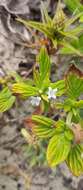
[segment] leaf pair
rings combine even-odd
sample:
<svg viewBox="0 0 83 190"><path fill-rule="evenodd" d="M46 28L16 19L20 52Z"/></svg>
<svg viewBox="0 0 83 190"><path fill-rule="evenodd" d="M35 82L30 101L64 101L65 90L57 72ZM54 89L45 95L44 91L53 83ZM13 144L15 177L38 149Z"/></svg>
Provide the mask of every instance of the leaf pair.
<svg viewBox="0 0 83 190"><path fill-rule="evenodd" d="M66 139L64 135L64 133L60 134L58 134L54 136L53 137L50 141L48 147L47 152L47 156L48 164L52 167L54 167L64 161L65 161L68 155L71 148L71 142Z"/></svg>
<svg viewBox="0 0 83 190"><path fill-rule="evenodd" d="M33 128L33 132L40 138L51 138L48 145L47 152L47 158L48 164L52 167L54 167L61 163L61 162L66 161L67 164L73 174L77 176L81 175L83 172L83 145L81 144L75 144L73 143L74 137L74 135L71 129L68 128L63 120L60 120L57 122L54 121L49 118L43 116L33 115L32 118L33 122L35 122L35 124Z"/></svg>

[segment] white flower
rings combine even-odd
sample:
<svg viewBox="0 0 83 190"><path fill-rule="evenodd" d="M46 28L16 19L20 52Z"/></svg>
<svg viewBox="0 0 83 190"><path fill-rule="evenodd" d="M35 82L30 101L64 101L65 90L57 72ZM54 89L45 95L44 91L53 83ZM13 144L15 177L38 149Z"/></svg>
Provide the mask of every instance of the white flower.
<svg viewBox="0 0 83 190"><path fill-rule="evenodd" d="M39 106L41 99L42 98L37 96L37 97L32 96L31 98L31 102L32 106Z"/></svg>
<svg viewBox="0 0 83 190"><path fill-rule="evenodd" d="M52 89L50 86L48 89L47 96L48 94L48 99L54 99L55 101L56 97L57 87L56 89Z"/></svg>

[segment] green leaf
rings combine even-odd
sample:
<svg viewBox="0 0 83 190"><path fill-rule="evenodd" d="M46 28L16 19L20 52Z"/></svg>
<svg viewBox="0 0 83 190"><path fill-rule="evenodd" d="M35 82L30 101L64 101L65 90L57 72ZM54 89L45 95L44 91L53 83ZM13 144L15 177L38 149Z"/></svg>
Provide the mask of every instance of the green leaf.
<svg viewBox="0 0 83 190"><path fill-rule="evenodd" d="M79 40L77 41L75 40L71 42L72 46L79 51L80 51L80 52L82 55L83 57L83 34L79 36Z"/></svg>
<svg viewBox="0 0 83 190"><path fill-rule="evenodd" d="M78 108L83 108L83 100L80 100L75 102L75 107Z"/></svg>
<svg viewBox="0 0 83 190"><path fill-rule="evenodd" d="M0 112L4 112L10 109L14 103L15 101L15 96L13 96L11 92L8 88L9 87L5 87L0 93Z"/></svg>
<svg viewBox="0 0 83 190"><path fill-rule="evenodd" d="M74 107L75 109L75 103L77 102L71 99L66 99L63 104L63 108L66 112L71 111Z"/></svg>
<svg viewBox="0 0 83 190"><path fill-rule="evenodd" d="M64 134L65 138L70 141L72 141L74 138L73 132L72 131L69 127L68 123L66 123L62 120L59 120L56 124L56 134Z"/></svg>
<svg viewBox="0 0 83 190"><path fill-rule="evenodd" d="M12 91L16 94L20 95L21 97L26 98L32 96L38 95L38 91L39 89L35 87L22 82L21 83L17 83L13 84L12 89Z"/></svg>
<svg viewBox="0 0 83 190"><path fill-rule="evenodd" d="M50 59L48 55L47 51L45 47L42 47L40 51L40 53L38 57L39 64L40 68L40 74L41 80L43 80L48 76L49 79L50 70L51 62L50 64Z"/></svg>
<svg viewBox="0 0 83 190"><path fill-rule="evenodd" d="M41 81L40 74L35 68L33 72L34 84L39 88L41 85Z"/></svg>
<svg viewBox="0 0 83 190"><path fill-rule="evenodd" d="M72 130L68 127L68 125L62 120L60 120L56 122L55 135L64 135L64 136L67 140L72 141L74 137Z"/></svg>
<svg viewBox="0 0 83 190"><path fill-rule="evenodd" d="M36 115L32 115L32 120L38 124L40 125L44 125L48 127L53 126L55 123L55 121L47 117L43 116Z"/></svg>
<svg viewBox="0 0 83 190"><path fill-rule="evenodd" d="M51 138L51 139L48 146L47 152L47 156L48 164L52 167L54 167L64 161L65 161L69 153L71 146L71 141L68 141L66 137L65 138L64 133L60 134L58 134Z"/></svg>
<svg viewBox="0 0 83 190"><path fill-rule="evenodd" d="M48 30L48 29L46 24L39 22L41 23L34 21L26 21L22 19L18 19L16 20L22 23L28 28L30 28L30 27L35 29L43 33L44 33L44 35L48 36L51 40L52 36L51 32Z"/></svg>
<svg viewBox="0 0 83 190"><path fill-rule="evenodd" d="M50 83L50 87L53 89L56 89L57 87L57 92L56 95L58 96L62 96L60 95L64 94L65 90L65 81L63 80L59 80L59 81L52 83Z"/></svg>
<svg viewBox="0 0 83 190"><path fill-rule="evenodd" d="M54 167L65 160L67 157L70 150L72 141L74 137L72 132L71 129L68 128L63 120L58 120L60 121L56 122L56 126L55 130L54 135L51 139L48 146L47 153L47 158L48 162L51 167Z"/></svg>
<svg viewBox="0 0 83 190"><path fill-rule="evenodd" d="M59 102L58 102L55 104L58 109L64 109L65 112L69 112L69 111L73 112L73 114L76 115L74 113L76 113L78 112L78 108L81 108L79 109L83 108L83 100L76 101L72 99L67 98L66 101L65 99L63 103ZM74 110L75 110L75 111L74 112Z"/></svg>
<svg viewBox="0 0 83 190"><path fill-rule="evenodd" d="M79 12L79 13L74 16L72 16L69 20L68 18L66 22L65 23L65 30L69 30L68 29L72 24L75 24L73 23L77 21L76 20L80 19L80 18L83 14L83 13ZM77 29L77 26L76 27ZM78 28L79 28L79 27L78 26Z"/></svg>
<svg viewBox="0 0 83 190"><path fill-rule="evenodd" d="M66 162L67 160L67 164L71 171L75 176L78 176L83 174L83 145L81 144L77 144L73 145L69 153Z"/></svg>
<svg viewBox="0 0 83 190"><path fill-rule="evenodd" d="M55 121L54 121L51 119L44 116L33 115L32 118L32 119L36 124L33 128L33 132L40 138L48 138L52 137L55 131L55 127L54 124L55 126Z"/></svg>
<svg viewBox="0 0 83 190"><path fill-rule="evenodd" d="M74 135L71 129L67 128L65 131L64 135L66 139L72 142L74 138Z"/></svg>
<svg viewBox="0 0 83 190"><path fill-rule="evenodd" d="M56 123L56 134L64 133L65 129L66 129L66 125L64 121L62 120L58 120Z"/></svg>
<svg viewBox="0 0 83 190"><path fill-rule="evenodd" d="M66 32L64 31L60 31L59 33L65 37L72 39L76 39L77 41L77 36L73 35L71 31Z"/></svg>
<svg viewBox="0 0 83 190"><path fill-rule="evenodd" d="M50 78L50 68L51 64L50 59L48 55L47 51L45 47L42 47L38 56L37 55L37 60L39 64L39 71L35 68L33 73L34 77L34 84L39 88L41 92L39 93L42 93L44 89L48 88L48 87L50 83L49 76Z"/></svg>
<svg viewBox="0 0 83 190"><path fill-rule="evenodd" d="M33 127L33 131L36 135L37 136L40 138L46 138L44 139L52 137L55 133L55 127L54 127L50 125L51 126L41 125L37 125L39 126L36 125Z"/></svg>
<svg viewBox="0 0 83 190"><path fill-rule="evenodd" d="M81 16L79 21L82 23L83 23L83 16Z"/></svg>
<svg viewBox="0 0 83 190"><path fill-rule="evenodd" d="M73 29L67 32L71 33L69 34L76 37L77 36L83 32L83 25L79 25L79 26L73 28Z"/></svg>
<svg viewBox="0 0 83 190"><path fill-rule="evenodd" d="M83 11L83 6L80 2L80 0L64 0L65 3L71 12L75 12L74 11L77 13L81 11Z"/></svg>
<svg viewBox="0 0 83 190"><path fill-rule="evenodd" d="M83 78L82 78L76 74L71 72L71 74L70 72L65 81L66 85L66 92L69 98L73 99L77 99L82 93L83 95Z"/></svg>
<svg viewBox="0 0 83 190"><path fill-rule="evenodd" d="M63 80L59 80L59 81L52 83L50 83L50 85L53 89L56 88L60 89L65 88L65 81Z"/></svg>
<svg viewBox="0 0 83 190"><path fill-rule="evenodd" d="M60 53L63 54L67 54L72 55L70 54L75 54L79 56L82 56L82 53L78 47L75 47L74 46L73 43L70 42L70 44L65 41L63 43L62 41L63 48L61 48ZM73 41L74 42L75 42L75 45L76 46L76 44L79 42Z"/></svg>
<svg viewBox="0 0 83 190"><path fill-rule="evenodd" d="M64 47L60 50L61 54L77 54L79 56L83 56L83 35L80 35L78 40L73 40L69 43L71 44L69 44L65 42L63 44Z"/></svg>
<svg viewBox="0 0 83 190"><path fill-rule="evenodd" d="M59 33L63 35L65 37L70 38L74 40L78 40L78 35L82 33L83 31L83 26L81 25L78 26L70 30L68 28L68 31L63 30L65 31L60 31ZM68 23L67 22L67 24L68 24ZM68 26L67 25L67 27L68 27Z"/></svg>

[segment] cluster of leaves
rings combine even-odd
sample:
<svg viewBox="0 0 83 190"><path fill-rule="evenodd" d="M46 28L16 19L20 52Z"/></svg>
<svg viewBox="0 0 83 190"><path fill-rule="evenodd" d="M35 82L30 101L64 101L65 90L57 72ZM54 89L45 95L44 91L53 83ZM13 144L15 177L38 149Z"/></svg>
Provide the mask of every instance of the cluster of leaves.
<svg viewBox="0 0 83 190"><path fill-rule="evenodd" d="M40 53L37 58L37 59L39 63L39 70L36 69L36 67L34 67L33 74L33 79L32 84L28 84L25 82L20 82L20 81L14 84L13 83L12 91L13 89L13 93L20 95L23 98L25 98L33 96L39 97L40 95L41 99L42 100L43 100L48 103L49 103L47 93L46 93L49 87L51 87L53 89L57 88L58 90L56 94L58 95L56 96L59 96L64 93L64 80L61 80L55 83L52 83L50 80L50 68L51 64L50 59L47 53L47 51L43 46L40 51Z"/></svg>
<svg viewBox="0 0 83 190"><path fill-rule="evenodd" d="M46 138L50 139L47 150L47 158L48 162L51 167L54 167L60 163L64 161L65 161L72 172L73 174L77 176L83 173L83 143L82 145L83 137L83 128L82 130L83 125L82 121L83 121L80 114L80 109L83 108L83 100L78 100L79 96L82 94L83 94L83 76L81 79L80 76L76 73L77 69L75 72L75 73L71 71L71 68L70 71L65 81L65 95L67 96L63 102L59 102L55 103L55 106L59 109L63 109L66 113L66 119L61 119L56 122L53 120L49 118L42 116L34 115L33 114L32 119L34 122L33 133L34 133L40 138ZM80 138L81 136L82 141L78 139L80 134ZM75 126L75 131L74 129ZM79 126L78 124L79 122Z"/></svg>
<svg viewBox="0 0 83 190"><path fill-rule="evenodd" d="M47 11L44 5L42 5L41 13L42 17L42 22L31 21L27 21L19 18L17 20L24 24L27 28L31 27L41 32L47 37L44 38L48 39L47 47L48 45L55 47L55 49L58 49L59 46L61 48L59 49L61 54L76 54L80 56L83 56L83 50L82 46L83 40L83 36L81 36L81 35L83 31L83 6L79 1L75 0L75 2L71 0L65 1L65 2L72 11L75 11L75 14L70 18L67 17L63 11L62 7L61 6L61 2L59 1L54 17L52 18L49 16ZM78 19L79 21L76 25L75 23Z"/></svg>
<svg viewBox="0 0 83 190"><path fill-rule="evenodd" d="M80 175L83 171L83 145L81 141L82 139L83 141L83 129L82 131L83 120L80 114L80 111L83 107L83 100L79 98L83 93L83 74L73 65L71 66L64 79L53 83L50 80L50 70L51 64L49 56L48 56L46 48L42 47L40 52L37 58L37 60L39 63L39 69L37 68L35 64L33 71L33 78L34 80L29 85L30 81L23 81L17 78L16 81L11 84L11 87L4 87L0 94L0 111L2 112L7 110L11 107L15 100L15 96L19 96L24 99L26 99L32 97L39 97L41 98L41 102L39 102L40 106L44 105L43 106L43 112L48 111L50 106L54 109L59 109L65 111L66 115L66 117L62 119L61 119L56 122L50 118L43 116L37 115L33 115L31 119L32 123L31 131L32 135L32 137L27 131L23 132L24 137L30 140L30 144L33 140L34 143L33 138L34 135L42 139L46 138L50 140L47 148L47 159L50 166L53 167L64 161L66 161L68 166L71 170L76 176ZM48 98L48 94L47 92L49 87L51 88L51 92L54 92L56 96L52 96L53 97ZM60 96L64 96L63 101L61 101ZM78 123L79 125L79 131L78 128ZM57 89L57 91L53 90ZM80 139L79 137L80 134Z"/></svg>
<svg viewBox="0 0 83 190"><path fill-rule="evenodd" d="M0 108L0 112L3 112L7 110L12 106L15 101L15 97L18 96L23 99L25 100L30 97L40 97L41 99L41 104L49 105L49 101L47 92L49 88L49 86L52 90L57 89L56 95L59 96L60 96L63 94L64 94L65 85L64 80L61 80L54 83L51 82L50 77L50 70L51 64L50 57L48 56L46 48L42 47L38 56L37 59L39 63L39 69L36 68L36 65L34 65L33 74L33 80L24 80L16 74L15 76L14 74L14 80L12 80L11 79L11 76L7 82L4 82L2 85L2 89L0 95L0 100L1 104ZM9 80L11 80L11 81L9 83ZM10 75L13 76L13 74ZM38 64L37 65L38 67Z"/></svg>
<svg viewBox="0 0 83 190"><path fill-rule="evenodd" d="M54 122L55 121L50 121L51 120L50 119L43 116L38 116L34 115L32 118L34 122L35 120L36 125L34 127L35 134L39 136L37 137L44 138L50 138L50 140L47 149L47 158L48 162L51 167L54 167L61 163L61 162L66 161L67 164L70 169L74 175L78 176L79 175L83 173L83 157L82 159L83 146L81 143L77 143L77 145L74 141L74 136L71 129L68 126L63 120L60 120L54 123ZM51 122L52 125L49 125L48 120ZM53 125L53 123L54 124L54 128Z"/></svg>

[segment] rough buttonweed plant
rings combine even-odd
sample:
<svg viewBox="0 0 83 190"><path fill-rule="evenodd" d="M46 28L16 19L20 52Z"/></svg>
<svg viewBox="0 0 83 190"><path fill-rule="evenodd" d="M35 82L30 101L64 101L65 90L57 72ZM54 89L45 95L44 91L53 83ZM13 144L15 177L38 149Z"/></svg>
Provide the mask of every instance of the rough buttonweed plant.
<svg viewBox="0 0 83 190"><path fill-rule="evenodd" d="M27 83L29 82L24 81L20 78L12 82L10 86L10 82L7 81L6 87L3 83L3 89L0 94L0 111L3 112L9 109L15 101L17 95L18 96L24 99L29 98L32 106L33 106L37 109L38 105L43 110L38 112L40 113L31 116L27 121L31 120L30 127L31 131L31 135L29 135L27 130L23 129L22 132L25 137L29 138L30 141L34 136L42 139L44 138L48 140L47 155L48 164L52 167L54 167L60 163L65 161L73 173L73 174L77 176L83 173L83 143L82 145L83 140L83 119L81 116L81 109L83 109L83 101L80 96L83 95L83 76L82 72L73 65L69 69L66 75L63 80L61 80L54 82L50 81L50 72L51 62L46 50L46 48L42 47L36 61L40 62L39 63L39 69L35 64L33 71L33 79L32 84ZM52 108L53 112L59 109L65 112L65 116L57 121L55 121L52 119L43 115L41 116L40 114L45 112L48 113Z"/></svg>
<svg viewBox="0 0 83 190"><path fill-rule="evenodd" d="M24 100L29 99L30 103L34 107L34 111L32 115L25 119L25 123L27 124L27 129L23 128L22 133L25 138L28 142L28 143L33 145L37 148L37 143L45 140L47 141L46 145L44 148L45 151L47 148L46 154L47 160L50 167L55 167L62 162L65 161L73 174L78 176L83 174L83 114L82 116L83 110L83 72L78 69L75 65L71 65L68 69L63 79L53 82L51 80L51 60L47 50L47 46L42 46L38 55L35 63L33 69L33 79L31 80L22 79L20 76L12 74L5 78L1 78L0 82L2 89L0 92L0 112L4 112L10 109L14 104L16 99L20 98ZM38 23L30 21L26 22L26 21L21 20L24 24L37 29L44 33L47 37L54 44L52 44L56 49L58 46L58 44L64 44L65 51L67 52L69 47L71 47L70 41L66 40L70 38L79 44L78 33L83 41L82 25L77 26L72 29L68 29L73 22L80 18L82 22L81 12L77 11L77 14L73 17L66 20L66 17L59 5L58 6L56 13L53 19L50 18L46 10L44 8L42 13L43 23ZM82 52L80 53L78 46L76 48L71 49L72 54L77 52L80 55L82 55ZM52 118L58 111L59 114L63 113L57 120L57 121ZM69 7L73 9L73 5L68 4ZM63 24L61 20L61 19L63 19Z"/></svg>

